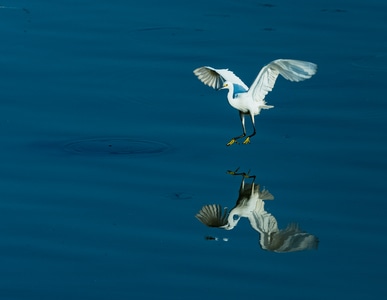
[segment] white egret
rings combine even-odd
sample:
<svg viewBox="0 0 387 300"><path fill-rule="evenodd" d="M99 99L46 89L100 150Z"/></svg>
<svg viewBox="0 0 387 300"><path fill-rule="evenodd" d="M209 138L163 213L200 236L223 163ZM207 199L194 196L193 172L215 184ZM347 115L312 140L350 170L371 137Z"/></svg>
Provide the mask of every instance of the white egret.
<svg viewBox="0 0 387 300"><path fill-rule="evenodd" d="M230 105L239 111L240 120L242 125L243 133L240 135L231 139L227 146L234 144L237 140L246 136L245 119L246 114L250 116L253 128L253 133L247 136L243 143L244 144L250 143L250 138L256 134L255 121L255 115L258 115L262 109L269 109L275 106L265 104L265 97L273 88L276 80L279 74L288 80L297 82L308 79L316 73L317 65L313 63L304 61L288 59L277 59L262 68L255 80L249 88L244 82L231 71L227 69L217 69L207 66L201 67L194 70L194 74L205 84L217 90L222 89L228 89L227 99Z"/></svg>

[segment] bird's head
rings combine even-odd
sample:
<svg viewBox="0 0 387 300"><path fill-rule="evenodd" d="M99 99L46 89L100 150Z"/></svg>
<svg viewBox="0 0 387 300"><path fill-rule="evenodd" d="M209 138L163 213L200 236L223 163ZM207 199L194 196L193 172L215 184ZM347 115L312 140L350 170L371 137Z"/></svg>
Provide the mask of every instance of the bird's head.
<svg viewBox="0 0 387 300"><path fill-rule="evenodd" d="M222 89L230 89L230 88L232 85L232 83L228 81L225 81L222 86L222 87L219 88L219 90Z"/></svg>

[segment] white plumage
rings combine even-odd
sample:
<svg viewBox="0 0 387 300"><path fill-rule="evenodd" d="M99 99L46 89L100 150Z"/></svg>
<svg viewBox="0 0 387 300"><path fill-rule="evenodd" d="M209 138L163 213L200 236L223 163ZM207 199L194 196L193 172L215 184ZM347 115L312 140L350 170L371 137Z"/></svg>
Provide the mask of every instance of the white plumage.
<svg viewBox="0 0 387 300"><path fill-rule="evenodd" d="M255 80L249 88L244 82L231 71L227 69L217 69L207 66L201 67L194 70L194 74L205 84L215 89L229 89L227 98L231 106L239 111L243 131L242 135L232 138L228 145L234 144L238 139L246 136L245 121L245 115L250 115L253 126L254 132L247 137L243 143L246 144L250 143L250 138L256 134L255 123L254 116L259 114L262 109L269 109L274 107L265 103L265 97L273 88L276 80L279 74L288 80L296 82L311 78L315 74L317 69L317 65L310 62L288 59L277 59L262 68Z"/></svg>

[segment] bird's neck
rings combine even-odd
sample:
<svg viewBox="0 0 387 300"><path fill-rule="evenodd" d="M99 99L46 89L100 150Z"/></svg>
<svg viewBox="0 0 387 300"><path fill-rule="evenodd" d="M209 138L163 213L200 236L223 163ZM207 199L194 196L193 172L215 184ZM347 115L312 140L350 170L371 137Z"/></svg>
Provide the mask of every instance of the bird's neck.
<svg viewBox="0 0 387 300"><path fill-rule="evenodd" d="M238 109L238 97L235 93L234 88L233 86L230 86L228 91L227 98L230 105L235 108Z"/></svg>
<svg viewBox="0 0 387 300"><path fill-rule="evenodd" d="M247 92L247 91L243 86L236 84L232 84L228 86L228 92L227 97L229 102L231 106L237 109L238 109L240 100L238 96L239 95Z"/></svg>

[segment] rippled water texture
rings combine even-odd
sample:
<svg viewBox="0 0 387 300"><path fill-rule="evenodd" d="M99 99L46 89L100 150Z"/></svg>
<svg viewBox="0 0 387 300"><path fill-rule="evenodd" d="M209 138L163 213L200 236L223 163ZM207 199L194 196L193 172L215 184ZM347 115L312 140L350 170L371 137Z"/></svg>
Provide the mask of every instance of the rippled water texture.
<svg viewBox="0 0 387 300"><path fill-rule="evenodd" d="M386 299L386 184L387 152L386 99L386 3L382 1L293 1L260 2L250 0L180 1L34 1L7 0L0 3L1 69L0 146L0 299L226 299L255 298L290 299ZM226 101L226 91L216 91L202 84L193 74L194 69L205 65L232 70L249 86L262 66L277 58L290 58L311 61L318 65L317 74L307 81L296 83L279 78L266 100L273 109L263 111L256 119L257 133L248 145L225 146L229 140L242 132L238 114Z"/></svg>

